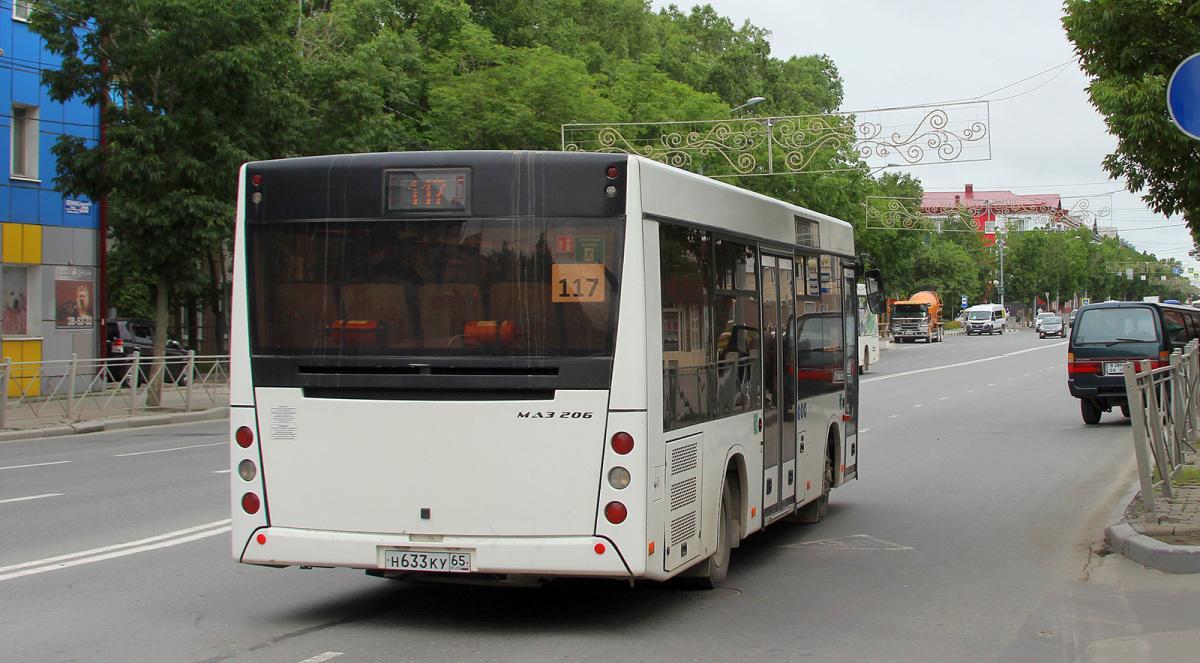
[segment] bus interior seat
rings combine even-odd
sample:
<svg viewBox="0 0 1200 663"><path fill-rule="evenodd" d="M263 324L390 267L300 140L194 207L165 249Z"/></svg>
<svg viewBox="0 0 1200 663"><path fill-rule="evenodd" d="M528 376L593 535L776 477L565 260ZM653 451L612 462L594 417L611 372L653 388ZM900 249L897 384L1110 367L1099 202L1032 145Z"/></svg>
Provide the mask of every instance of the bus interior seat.
<svg viewBox="0 0 1200 663"><path fill-rule="evenodd" d="M288 348L302 348L322 343L325 336L325 326L336 317L336 310L333 288L330 284L317 282L287 282L276 285L272 302L280 307L268 311L266 316L260 316L260 333L262 338L272 338L277 340L272 345Z"/></svg>
<svg viewBox="0 0 1200 663"><path fill-rule="evenodd" d="M383 282L362 282L346 285L342 290L343 316L348 320L378 320L384 327L386 335L385 346L392 348L411 347L414 333L406 288L402 284Z"/></svg>
<svg viewBox="0 0 1200 663"><path fill-rule="evenodd" d="M420 314L420 326L425 348L434 350L452 347L452 342L463 334L464 323L470 320L477 320L482 318L481 288L475 284L433 284L421 286L419 292Z"/></svg>

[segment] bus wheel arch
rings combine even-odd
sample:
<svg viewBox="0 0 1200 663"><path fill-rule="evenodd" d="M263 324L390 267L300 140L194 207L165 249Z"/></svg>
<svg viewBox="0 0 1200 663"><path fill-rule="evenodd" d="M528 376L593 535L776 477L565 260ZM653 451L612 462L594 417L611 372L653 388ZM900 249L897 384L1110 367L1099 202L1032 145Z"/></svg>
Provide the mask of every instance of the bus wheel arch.
<svg viewBox="0 0 1200 663"><path fill-rule="evenodd" d="M747 531L747 517L750 509L748 490L746 489L748 478L744 456L739 452L733 452L726 462L726 470L724 474L724 483L728 488L730 495L735 534L732 538L732 548L738 548ZM718 503L718 511L720 507Z"/></svg>

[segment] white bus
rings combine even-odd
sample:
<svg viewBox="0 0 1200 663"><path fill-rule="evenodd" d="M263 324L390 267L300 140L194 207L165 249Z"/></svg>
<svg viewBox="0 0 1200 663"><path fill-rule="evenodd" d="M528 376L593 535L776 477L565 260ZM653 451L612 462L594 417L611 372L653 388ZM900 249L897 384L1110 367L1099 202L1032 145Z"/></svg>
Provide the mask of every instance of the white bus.
<svg viewBox="0 0 1200 663"><path fill-rule="evenodd" d="M745 537L783 518L815 522L825 513L829 492L858 474L857 267L850 224L642 158L608 154L517 152L439 152L329 156L249 163L240 172L235 245L231 379L232 555L239 562L271 566L350 567L388 578L428 573L517 582L563 575L662 580L687 572L711 587L724 580L731 550ZM882 292L872 271L872 293Z"/></svg>
<svg viewBox="0 0 1200 663"><path fill-rule="evenodd" d="M858 371L860 375L870 370L872 366L879 363L879 315L871 310L871 305L867 298L867 283L858 283Z"/></svg>

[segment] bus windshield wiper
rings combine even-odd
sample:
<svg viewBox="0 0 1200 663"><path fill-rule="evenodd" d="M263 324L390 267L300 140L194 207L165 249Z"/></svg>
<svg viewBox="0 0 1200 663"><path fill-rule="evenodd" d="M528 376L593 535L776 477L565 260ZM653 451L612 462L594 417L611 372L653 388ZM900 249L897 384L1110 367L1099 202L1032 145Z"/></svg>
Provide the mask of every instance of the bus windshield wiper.
<svg viewBox="0 0 1200 663"><path fill-rule="evenodd" d="M1145 339L1127 338L1122 337L1105 343L1106 346L1111 346L1119 343L1138 342L1152 342Z"/></svg>

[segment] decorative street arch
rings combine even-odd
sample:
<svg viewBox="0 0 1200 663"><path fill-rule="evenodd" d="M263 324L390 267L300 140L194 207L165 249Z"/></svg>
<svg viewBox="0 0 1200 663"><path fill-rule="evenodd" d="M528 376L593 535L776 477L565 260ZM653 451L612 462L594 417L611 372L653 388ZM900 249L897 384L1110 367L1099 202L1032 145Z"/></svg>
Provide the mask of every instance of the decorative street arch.
<svg viewBox="0 0 1200 663"><path fill-rule="evenodd" d="M566 124L561 127L562 150L571 151L607 152L635 154L714 177L759 176L851 170L862 166L830 167L831 154L855 152L870 168L978 161L991 159L989 103L979 102L901 107L823 115L737 118L727 120Z"/></svg>

